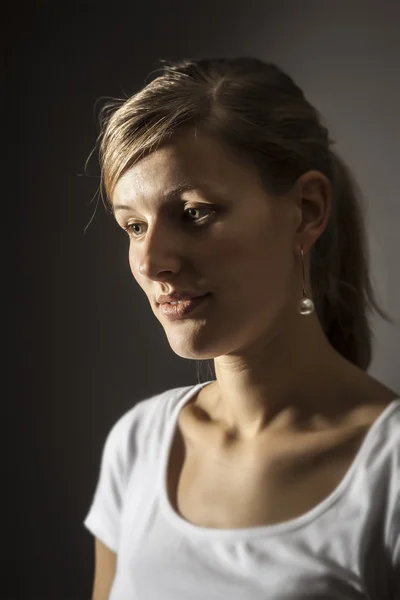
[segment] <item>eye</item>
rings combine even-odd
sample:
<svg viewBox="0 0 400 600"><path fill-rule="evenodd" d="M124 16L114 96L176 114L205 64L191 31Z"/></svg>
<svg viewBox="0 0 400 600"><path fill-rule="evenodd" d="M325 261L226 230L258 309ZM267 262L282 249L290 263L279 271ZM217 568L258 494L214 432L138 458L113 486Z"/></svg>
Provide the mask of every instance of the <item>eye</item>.
<svg viewBox="0 0 400 600"><path fill-rule="evenodd" d="M204 217L193 220L192 218L186 219L195 226L199 226L198 224L209 220L210 215L216 213L215 209L213 209L202 207L188 207L184 212L184 214L189 214L189 211L192 211L190 216L193 216L193 212L198 211L205 211L209 214ZM127 232L129 236L135 238L139 236L141 232L139 232L133 228L142 226L139 222L129 222L124 228Z"/></svg>

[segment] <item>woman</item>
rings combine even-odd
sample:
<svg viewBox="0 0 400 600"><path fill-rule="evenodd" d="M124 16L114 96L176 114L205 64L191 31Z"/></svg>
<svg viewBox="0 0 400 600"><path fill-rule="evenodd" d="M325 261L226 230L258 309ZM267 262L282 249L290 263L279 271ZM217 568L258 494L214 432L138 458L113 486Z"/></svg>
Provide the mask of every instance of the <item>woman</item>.
<svg viewBox="0 0 400 600"><path fill-rule="evenodd" d="M252 58L189 60L165 64L154 80L130 99L116 103L106 112L100 143L102 181L116 221L128 234L131 273L143 290L174 351L180 358L214 360L216 380L174 389L141 401L115 423L106 441L96 493L85 524L95 537L96 564L93 596L94 600L169 600L394 599L400 592L398 573L400 566L399 520L400 404L399 395L366 373L371 359L371 336L366 312L372 308L385 317L375 300L369 277L364 224L350 174L333 150L326 128L295 82L277 67Z"/></svg>

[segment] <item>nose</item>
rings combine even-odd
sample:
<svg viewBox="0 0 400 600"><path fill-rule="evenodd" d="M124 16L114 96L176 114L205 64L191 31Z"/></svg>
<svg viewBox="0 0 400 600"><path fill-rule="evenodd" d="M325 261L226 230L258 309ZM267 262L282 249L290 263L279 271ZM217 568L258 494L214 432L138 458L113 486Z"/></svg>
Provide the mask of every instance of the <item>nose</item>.
<svg viewBox="0 0 400 600"><path fill-rule="evenodd" d="M146 234L146 238L138 251L133 250L131 257L131 267L135 262L138 255L138 270L141 275L149 279L156 280L162 280L164 276L173 273L178 273L184 260L188 253L189 247L180 235L160 223L150 231L150 227Z"/></svg>

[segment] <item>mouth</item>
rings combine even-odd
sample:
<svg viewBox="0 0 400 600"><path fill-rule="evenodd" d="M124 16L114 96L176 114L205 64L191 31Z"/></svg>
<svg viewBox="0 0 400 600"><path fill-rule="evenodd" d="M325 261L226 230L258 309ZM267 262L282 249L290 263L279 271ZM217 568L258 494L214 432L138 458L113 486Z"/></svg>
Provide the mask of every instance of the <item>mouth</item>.
<svg viewBox="0 0 400 600"><path fill-rule="evenodd" d="M191 318L201 313L212 293L208 293L202 296L189 299L172 302L164 303L160 305L160 311L168 320L176 320L183 319L190 314Z"/></svg>

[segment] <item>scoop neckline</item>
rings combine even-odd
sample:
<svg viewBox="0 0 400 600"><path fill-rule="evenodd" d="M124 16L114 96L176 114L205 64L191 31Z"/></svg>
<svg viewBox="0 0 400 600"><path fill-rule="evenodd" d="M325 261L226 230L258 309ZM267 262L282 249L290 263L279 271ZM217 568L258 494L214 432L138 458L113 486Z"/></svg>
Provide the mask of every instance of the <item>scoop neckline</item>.
<svg viewBox="0 0 400 600"><path fill-rule="evenodd" d="M214 380L196 384L181 398L172 411L164 440L161 459L158 491L160 502L160 507L164 515L173 526L185 534L205 540L216 539L223 541L249 540L260 537L276 536L294 531L310 523L329 509L344 493L351 481L358 466L371 444L376 431L400 403L400 397L397 397L390 402L370 427L365 437L344 477L332 492L323 500L310 510L295 518L274 524L242 528L223 529L199 526L187 521L174 510L169 500L167 489L167 469L173 438L177 425L178 416L183 408L193 397L201 389L214 382Z"/></svg>

